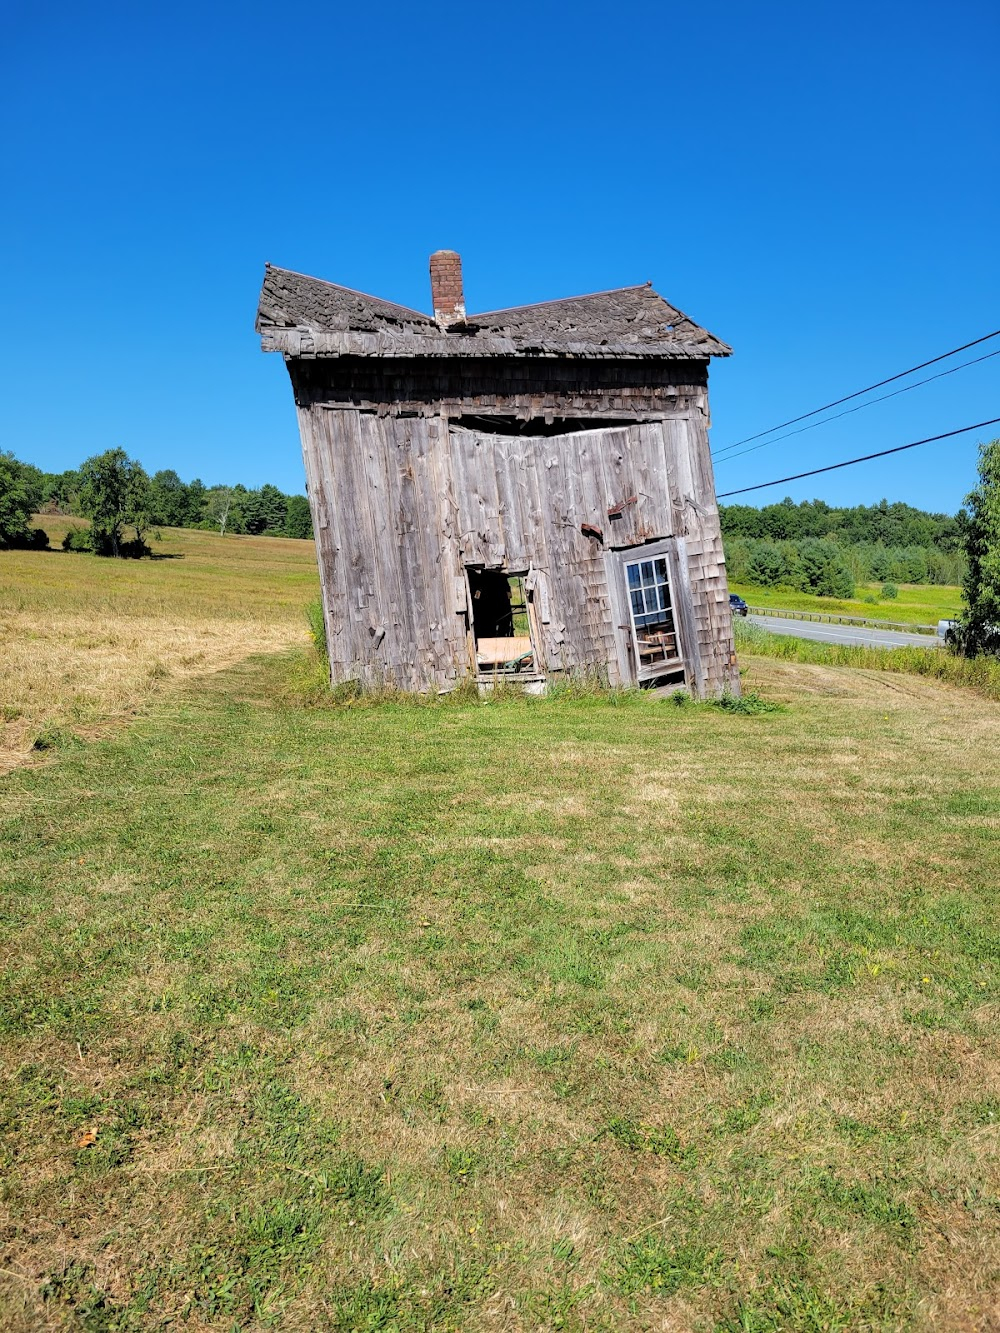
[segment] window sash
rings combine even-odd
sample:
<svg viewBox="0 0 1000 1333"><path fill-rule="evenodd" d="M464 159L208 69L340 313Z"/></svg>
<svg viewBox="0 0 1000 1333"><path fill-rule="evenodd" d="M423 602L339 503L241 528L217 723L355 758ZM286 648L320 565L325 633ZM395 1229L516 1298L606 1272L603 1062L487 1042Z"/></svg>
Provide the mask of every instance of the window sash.
<svg viewBox="0 0 1000 1333"><path fill-rule="evenodd" d="M680 661L673 611L667 559L665 555L651 555L624 560L626 590L638 676L655 675L662 666Z"/></svg>

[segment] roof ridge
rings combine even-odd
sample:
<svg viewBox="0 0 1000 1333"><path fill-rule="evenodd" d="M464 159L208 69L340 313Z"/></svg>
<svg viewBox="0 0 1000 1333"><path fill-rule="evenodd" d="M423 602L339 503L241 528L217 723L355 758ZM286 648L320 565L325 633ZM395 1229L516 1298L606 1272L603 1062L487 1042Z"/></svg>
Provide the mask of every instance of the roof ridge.
<svg viewBox="0 0 1000 1333"><path fill-rule="evenodd" d="M589 300L597 297L615 295L623 292L646 291L664 301L665 299L653 290L651 282L581 294L575 296L555 298L540 302L528 303L512 307L506 307L484 312L470 313L466 319L467 323L493 315L512 313L516 311L536 309L556 304Z"/></svg>
<svg viewBox="0 0 1000 1333"><path fill-rule="evenodd" d="M699 360L730 354L731 349L662 296L648 283L564 297L470 315L446 330L427 314L328 280L267 264L255 326L273 348L283 336L290 356L357 354L362 356L589 355L612 357L648 356Z"/></svg>
<svg viewBox="0 0 1000 1333"><path fill-rule="evenodd" d="M329 288L384 305L391 306L398 310L403 311L427 323L434 324L433 318L425 313L405 306L400 303L321 278L265 262L265 269L273 272L286 273L313 283L318 283Z"/></svg>

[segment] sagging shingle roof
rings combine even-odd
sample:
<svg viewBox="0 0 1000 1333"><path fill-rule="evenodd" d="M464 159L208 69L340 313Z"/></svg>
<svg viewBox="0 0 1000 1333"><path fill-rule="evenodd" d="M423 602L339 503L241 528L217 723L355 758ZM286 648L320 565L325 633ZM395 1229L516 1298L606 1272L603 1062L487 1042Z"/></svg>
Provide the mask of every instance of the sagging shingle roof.
<svg viewBox="0 0 1000 1333"><path fill-rule="evenodd" d="M648 284L476 315L444 329L426 314L321 280L267 265L255 324L265 351L281 351L288 357L362 356L571 356L617 358L705 359L731 354L731 348L660 297Z"/></svg>

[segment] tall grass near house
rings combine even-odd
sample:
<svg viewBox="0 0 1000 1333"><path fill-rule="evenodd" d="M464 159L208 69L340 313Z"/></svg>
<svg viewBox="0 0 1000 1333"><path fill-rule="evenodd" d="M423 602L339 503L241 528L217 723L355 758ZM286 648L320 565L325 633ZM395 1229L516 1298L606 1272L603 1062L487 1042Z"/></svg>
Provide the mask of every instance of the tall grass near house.
<svg viewBox="0 0 1000 1333"><path fill-rule="evenodd" d="M326 627L322 602L319 598L308 603L306 607L306 619L308 624L313 646L318 656L328 662L328 653Z"/></svg>
<svg viewBox="0 0 1000 1333"><path fill-rule="evenodd" d="M759 626L734 617L735 642L738 652L802 663L909 674L971 689L992 700L1000 700L1000 659L989 657L963 658L940 646L924 648L910 646L890 649L835 644L772 633Z"/></svg>

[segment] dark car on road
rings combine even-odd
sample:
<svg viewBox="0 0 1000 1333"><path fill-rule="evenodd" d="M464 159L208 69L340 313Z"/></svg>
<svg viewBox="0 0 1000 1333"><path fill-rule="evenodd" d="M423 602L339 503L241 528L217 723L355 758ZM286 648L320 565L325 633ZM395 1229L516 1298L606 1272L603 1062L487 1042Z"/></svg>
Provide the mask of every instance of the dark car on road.
<svg viewBox="0 0 1000 1333"><path fill-rule="evenodd" d="M748 606L745 600L737 594L731 593L729 596L729 602L732 614L744 617L748 616Z"/></svg>

